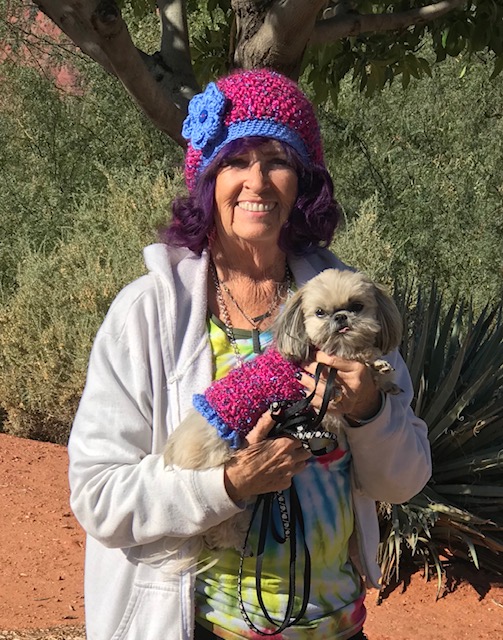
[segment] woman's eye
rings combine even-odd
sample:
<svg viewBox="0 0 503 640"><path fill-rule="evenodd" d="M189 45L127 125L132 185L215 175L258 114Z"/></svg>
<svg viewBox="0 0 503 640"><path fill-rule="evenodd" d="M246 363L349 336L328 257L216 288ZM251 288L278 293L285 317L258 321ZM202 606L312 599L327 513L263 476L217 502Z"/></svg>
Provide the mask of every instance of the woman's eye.
<svg viewBox="0 0 503 640"><path fill-rule="evenodd" d="M271 158L269 162L272 164L274 164L282 166L290 166L288 160L285 158L280 156L278 157Z"/></svg>
<svg viewBox="0 0 503 640"><path fill-rule="evenodd" d="M227 165L228 166L236 168L246 168L249 164L249 160L245 158L241 157L236 157L234 158L229 158L226 163Z"/></svg>
<svg viewBox="0 0 503 640"><path fill-rule="evenodd" d="M326 312L321 308L319 308L315 310L315 314L318 318L322 318L326 316Z"/></svg>
<svg viewBox="0 0 503 640"><path fill-rule="evenodd" d="M352 303L348 308L349 311L355 313L361 312L363 310L364 306L362 303L354 302L356 303Z"/></svg>
<svg viewBox="0 0 503 640"><path fill-rule="evenodd" d="M281 157L276 157L272 158L267 161L268 166L272 169L276 168L285 169L293 169L292 165L289 162L286 158L279 156Z"/></svg>

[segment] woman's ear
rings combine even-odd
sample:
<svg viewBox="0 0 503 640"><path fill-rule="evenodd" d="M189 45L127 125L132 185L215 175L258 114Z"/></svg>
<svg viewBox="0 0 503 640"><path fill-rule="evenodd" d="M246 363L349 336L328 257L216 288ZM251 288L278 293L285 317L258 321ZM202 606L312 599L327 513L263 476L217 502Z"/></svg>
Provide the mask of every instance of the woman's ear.
<svg viewBox="0 0 503 640"><path fill-rule="evenodd" d="M273 327L276 348L285 358L301 362L308 361L311 347L305 328L304 315L302 308L302 290L299 290L294 296L287 301L285 307L280 313Z"/></svg>
<svg viewBox="0 0 503 640"><path fill-rule="evenodd" d="M377 345L383 354L386 354L399 346L401 342L403 330L403 323L402 318L393 299L384 287L378 284L374 284L376 303L377 301L377 317L382 329L377 339Z"/></svg>

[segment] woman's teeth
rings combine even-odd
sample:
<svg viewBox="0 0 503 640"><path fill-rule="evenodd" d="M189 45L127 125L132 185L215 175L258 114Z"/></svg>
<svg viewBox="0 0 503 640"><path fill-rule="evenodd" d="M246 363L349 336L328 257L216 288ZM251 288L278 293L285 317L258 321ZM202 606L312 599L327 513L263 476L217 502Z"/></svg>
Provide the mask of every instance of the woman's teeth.
<svg viewBox="0 0 503 640"><path fill-rule="evenodd" d="M245 201L241 201L243 202L238 202L238 206L243 209L247 211L256 212L265 212L270 211L274 208L275 204L273 203L264 203Z"/></svg>

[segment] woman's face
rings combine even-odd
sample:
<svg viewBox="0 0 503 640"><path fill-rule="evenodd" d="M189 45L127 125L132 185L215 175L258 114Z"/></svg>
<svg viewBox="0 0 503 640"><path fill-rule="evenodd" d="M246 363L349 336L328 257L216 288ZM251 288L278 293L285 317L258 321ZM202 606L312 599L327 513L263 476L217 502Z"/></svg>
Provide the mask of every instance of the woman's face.
<svg viewBox="0 0 503 640"><path fill-rule="evenodd" d="M244 151L227 159L217 173L215 187L215 222L217 234L222 241L229 239L240 242L269 242L276 245L281 228L291 213L297 196L298 180L296 171L289 162L281 144L274 139L252 149Z"/></svg>

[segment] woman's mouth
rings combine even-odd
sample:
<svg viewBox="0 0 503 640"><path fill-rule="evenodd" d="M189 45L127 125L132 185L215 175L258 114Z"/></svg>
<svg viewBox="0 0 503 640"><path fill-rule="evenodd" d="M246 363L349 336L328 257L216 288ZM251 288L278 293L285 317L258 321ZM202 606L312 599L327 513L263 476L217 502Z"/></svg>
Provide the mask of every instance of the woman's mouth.
<svg viewBox="0 0 503 640"><path fill-rule="evenodd" d="M236 204L242 209L246 211L255 212L268 212L272 210L275 206L275 202L266 202L244 201L240 201Z"/></svg>

